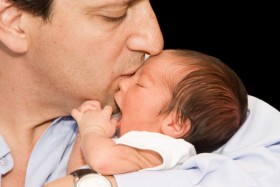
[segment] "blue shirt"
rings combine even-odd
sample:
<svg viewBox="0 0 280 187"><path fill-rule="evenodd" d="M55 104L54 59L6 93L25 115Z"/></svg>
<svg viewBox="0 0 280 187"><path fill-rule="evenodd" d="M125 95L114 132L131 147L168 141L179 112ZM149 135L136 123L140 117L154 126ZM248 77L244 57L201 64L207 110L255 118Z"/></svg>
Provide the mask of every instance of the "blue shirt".
<svg viewBox="0 0 280 187"><path fill-rule="evenodd" d="M28 164L25 183L25 187L42 187L45 182L49 182L53 180L66 175L67 164L70 156L71 150L74 144L77 131L77 126L74 120L70 117L65 117L55 120L53 123L44 133L40 139L37 143L32 153ZM0 134L0 174L2 175L10 171L13 167L13 160L11 156L10 151L4 140ZM0 187L1 187L1 176L0 178Z"/></svg>
<svg viewBox="0 0 280 187"><path fill-rule="evenodd" d="M254 97L249 96L249 115L243 126L239 130L224 146L212 153L204 153L196 155L185 161L180 169L160 171L145 171L135 172L127 174L115 175L119 187L168 187L172 186L177 187L192 187L196 186L203 187L272 187L280 186L280 112L266 103ZM33 151L28 165L26 179L25 187L40 187L45 183L66 175L66 170L67 164L77 131L77 126L71 117L64 117L58 119L48 128L39 141ZM4 140L0 137L0 174L4 174L11 170L13 166L13 161L9 149Z"/></svg>

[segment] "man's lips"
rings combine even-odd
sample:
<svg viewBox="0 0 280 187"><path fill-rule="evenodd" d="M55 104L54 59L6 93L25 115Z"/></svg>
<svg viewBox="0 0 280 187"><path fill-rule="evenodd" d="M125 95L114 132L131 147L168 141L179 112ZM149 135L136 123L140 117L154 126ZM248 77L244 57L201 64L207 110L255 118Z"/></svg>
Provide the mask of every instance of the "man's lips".
<svg viewBox="0 0 280 187"><path fill-rule="evenodd" d="M121 76L124 77L130 77L135 74L135 72L139 69L135 69L137 70L129 71L127 72L122 74Z"/></svg>
<svg viewBox="0 0 280 187"><path fill-rule="evenodd" d="M128 69L123 73L122 72L122 76L130 76L134 74L144 63L143 57L142 60L141 64L140 64L133 66Z"/></svg>

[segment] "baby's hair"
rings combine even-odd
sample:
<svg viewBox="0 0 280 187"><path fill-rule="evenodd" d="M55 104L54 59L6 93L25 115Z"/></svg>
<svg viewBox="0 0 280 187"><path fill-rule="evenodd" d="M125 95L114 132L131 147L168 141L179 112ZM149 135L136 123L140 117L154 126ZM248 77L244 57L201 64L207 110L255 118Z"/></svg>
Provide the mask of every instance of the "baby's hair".
<svg viewBox="0 0 280 187"><path fill-rule="evenodd" d="M173 79L178 81L170 84L172 93L172 100L166 111L163 113L169 113L175 110L179 121L183 123L190 118L191 124L191 128L187 135L184 138L195 146L198 153L203 152L212 152L228 141L236 132L246 119L248 102L247 99L247 92L243 83L237 74L228 66L220 60L214 57L192 50L166 50L166 52L179 58L173 62L183 68L178 72L174 72L177 77L180 73L180 79Z"/></svg>

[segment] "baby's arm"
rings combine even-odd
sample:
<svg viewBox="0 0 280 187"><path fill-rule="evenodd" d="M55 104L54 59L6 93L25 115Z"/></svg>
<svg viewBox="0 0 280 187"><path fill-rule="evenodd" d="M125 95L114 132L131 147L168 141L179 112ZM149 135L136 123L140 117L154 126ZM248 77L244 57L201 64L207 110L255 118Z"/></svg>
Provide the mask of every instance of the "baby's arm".
<svg viewBox="0 0 280 187"><path fill-rule="evenodd" d="M146 168L154 167L158 165L162 164L162 159L160 155L155 152L146 150L142 150L123 145L116 144L111 138L114 134L116 130L116 126L117 122L115 119L111 119L112 112L112 108L110 106L106 106L102 109L99 102L95 101L86 101L79 109L75 109L72 111L72 115L76 120L79 127L79 131L81 138L81 143L82 151L86 161L91 168L96 171L104 175L110 175L135 171Z"/></svg>

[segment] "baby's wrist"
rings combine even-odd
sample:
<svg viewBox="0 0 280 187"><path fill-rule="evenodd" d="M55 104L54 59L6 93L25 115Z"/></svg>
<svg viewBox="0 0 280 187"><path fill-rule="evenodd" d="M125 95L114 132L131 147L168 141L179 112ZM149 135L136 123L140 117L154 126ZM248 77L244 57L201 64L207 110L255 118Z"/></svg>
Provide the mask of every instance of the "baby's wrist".
<svg viewBox="0 0 280 187"><path fill-rule="evenodd" d="M80 133L81 137L82 137L89 134L93 135L106 136L106 132L103 128L96 125L95 126L86 128L80 129Z"/></svg>

